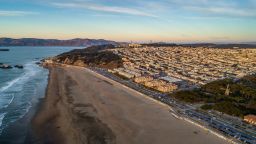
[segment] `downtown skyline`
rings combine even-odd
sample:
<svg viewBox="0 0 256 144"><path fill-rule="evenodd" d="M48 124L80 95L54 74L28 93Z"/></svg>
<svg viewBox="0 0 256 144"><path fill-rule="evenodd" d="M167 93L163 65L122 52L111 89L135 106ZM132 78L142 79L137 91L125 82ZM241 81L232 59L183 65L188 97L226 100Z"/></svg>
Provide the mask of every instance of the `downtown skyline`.
<svg viewBox="0 0 256 144"><path fill-rule="evenodd" d="M256 0L217 0L213 1L207 0L192 0L188 1L182 0L168 0L150 1L142 0L138 1L126 0L121 1L115 0L63 0L41 0L37 1L27 0L0 0L0 37L24 38L22 37L67 39L78 38L83 38L106 39L118 41L125 41L146 42L151 41L176 42L180 43L187 42L215 42L224 43L233 42L237 43L242 42L255 42L256 32L255 26L256 24Z"/></svg>

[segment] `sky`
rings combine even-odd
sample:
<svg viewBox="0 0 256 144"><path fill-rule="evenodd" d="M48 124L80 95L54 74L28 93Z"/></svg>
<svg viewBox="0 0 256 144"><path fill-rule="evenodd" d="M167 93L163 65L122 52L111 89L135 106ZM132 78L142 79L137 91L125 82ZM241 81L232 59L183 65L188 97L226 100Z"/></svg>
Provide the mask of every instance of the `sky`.
<svg viewBox="0 0 256 144"><path fill-rule="evenodd" d="M85 38L102 39L130 42L130 41L137 42L173 42L177 43L192 42L213 42L218 43L241 42L256 42L256 0L0 0L0 37L23 38L44 38L49 39L53 38L60 39Z"/></svg>

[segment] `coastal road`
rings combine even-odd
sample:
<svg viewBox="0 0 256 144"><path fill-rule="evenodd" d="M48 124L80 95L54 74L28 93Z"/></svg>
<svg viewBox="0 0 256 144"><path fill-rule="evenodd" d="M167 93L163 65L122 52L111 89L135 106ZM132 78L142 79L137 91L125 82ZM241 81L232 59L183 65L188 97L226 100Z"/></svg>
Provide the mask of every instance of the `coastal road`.
<svg viewBox="0 0 256 144"><path fill-rule="evenodd" d="M49 142L78 143L101 143L134 144L227 144L227 141L219 138L209 132L189 123L174 117L169 111L169 107L158 102L141 95L133 90L131 90L116 82L101 76L87 69L75 67L51 67L47 95L42 107L34 119L34 126L35 130L41 139L45 139Z"/></svg>

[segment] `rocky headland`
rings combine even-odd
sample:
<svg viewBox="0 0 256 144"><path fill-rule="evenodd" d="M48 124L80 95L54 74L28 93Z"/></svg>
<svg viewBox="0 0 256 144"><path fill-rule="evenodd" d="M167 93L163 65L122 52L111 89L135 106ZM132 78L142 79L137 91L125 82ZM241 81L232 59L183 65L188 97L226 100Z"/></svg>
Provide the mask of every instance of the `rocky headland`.
<svg viewBox="0 0 256 144"><path fill-rule="evenodd" d="M116 47L113 45L103 45L99 46L94 46L82 49L76 49L69 52L64 53L52 58L46 59L44 61L45 64L53 63L56 64L62 64L78 66L85 67L92 67L90 66L96 67L107 68L111 69L116 68L123 66L123 62L121 57L118 55L109 50L109 49L113 49Z"/></svg>

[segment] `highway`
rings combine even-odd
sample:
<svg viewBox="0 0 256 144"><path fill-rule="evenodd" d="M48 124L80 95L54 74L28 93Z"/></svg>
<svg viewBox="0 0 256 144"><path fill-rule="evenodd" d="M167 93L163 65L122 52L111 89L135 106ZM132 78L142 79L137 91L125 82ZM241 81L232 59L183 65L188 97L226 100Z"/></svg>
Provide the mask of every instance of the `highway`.
<svg viewBox="0 0 256 144"><path fill-rule="evenodd" d="M170 111L170 112L174 117L186 120L187 119L188 119L194 123L199 124L200 126L205 128L214 132L218 132L219 133L215 135L218 135L220 134L225 136L228 140L234 143L237 143L256 144L256 136L255 127L249 126L248 124L240 122L238 125L239 121L236 120L230 121L226 119L228 118L222 117L213 113L206 113L202 111L198 110L194 107L188 104L183 103L176 100L172 98L166 94L154 91L146 88L130 80L125 80L113 74L108 72L106 69L91 67L89 69L108 78L109 78L122 84L148 96L152 98L168 105L171 106ZM244 125L246 126L242 126L242 124Z"/></svg>

